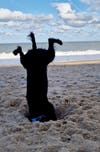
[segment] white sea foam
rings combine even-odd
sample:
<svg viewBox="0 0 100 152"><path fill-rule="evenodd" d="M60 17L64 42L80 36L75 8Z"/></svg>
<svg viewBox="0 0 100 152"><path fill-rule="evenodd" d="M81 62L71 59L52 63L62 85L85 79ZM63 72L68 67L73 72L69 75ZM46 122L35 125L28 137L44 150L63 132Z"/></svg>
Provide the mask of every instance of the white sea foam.
<svg viewBox="0 0 100 152"><path fill-rule="evenodd" d="M68 52L63 51L65 52L59 51L56 52L56 56L75 56L82 55L80 56L85 55L95 55L100 54L100 51L94 50L88 50L84 51L66 51Z"/></svg>
<svg viewBox="0 0 100 152"><path fill-rule="evenodd" d="M56 51L56 56L60 56L58 57L63 56L78 56L91 55L100 55L100 51L94 50L88 50L84 51L65 51L67 52L63 51ZM18 56L14 56L13 53L9 53L4 52L0 53L0 59L18 59L19 58L19 54Z"/></svg>
<svg viewBox="0 0 100 152"><path fill-rule="evenodd" d="M17 56L15 56L11 53L2 52L1 54L0 52L0 59L18 59L19 55Z"/></svg>

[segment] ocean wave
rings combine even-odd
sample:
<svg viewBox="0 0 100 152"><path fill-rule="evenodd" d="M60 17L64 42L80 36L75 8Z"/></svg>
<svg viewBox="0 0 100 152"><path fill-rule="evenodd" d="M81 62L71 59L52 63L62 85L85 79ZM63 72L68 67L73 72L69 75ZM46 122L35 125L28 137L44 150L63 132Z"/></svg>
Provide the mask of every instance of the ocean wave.
<svg viewBox="0 0 100 152"><path fill-rule="evenodd" d="M63 51L56 51L56 56L78 56L91 55L100 55L100 51L96 50L87 50L85 51L65 51L67 52ZM0 59L18 59L19 58L19 54L18 56L14 56L13 53L9 52L11 53L2 52L1 54L0 52Z"/></svg>
<svg viewBox="0 0 100 152"><path fill-rule="evenodd" d="M19 58L19 54L18 56L14 56L13 53L9 53L4 52L0 53L0 59L18 59Z"/></svg>
<svg viewBox="0 0 100 152"><path fill-rule="evenodd" d="M100 51L96 50L87 50L85 51L66 51L68 52L62 51L58 51L56 52L56 56L77 56L90 55L96 55L100 54Z"/></svg>

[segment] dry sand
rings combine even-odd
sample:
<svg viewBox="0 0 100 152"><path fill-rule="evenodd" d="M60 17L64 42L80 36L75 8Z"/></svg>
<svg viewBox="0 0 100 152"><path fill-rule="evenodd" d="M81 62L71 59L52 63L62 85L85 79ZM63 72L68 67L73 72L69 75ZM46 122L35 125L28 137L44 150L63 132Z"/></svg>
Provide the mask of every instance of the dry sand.
<svg viewBox="0 0 100 152"><path fill-rule="evenodd" d="M58 120L54 122L52 121L41 123L39 122L31 123L23 116L27 111L27 104L25 96L26 92L26 74L24 69L20 66L4 67L0 67L0 152L100 152L100 66L99 62L95 64L84 64L70 65L64 64L60 65L54 64L49 66L48 69L49 89L48 96L50 102L53 103L56 109Z"/></svg>

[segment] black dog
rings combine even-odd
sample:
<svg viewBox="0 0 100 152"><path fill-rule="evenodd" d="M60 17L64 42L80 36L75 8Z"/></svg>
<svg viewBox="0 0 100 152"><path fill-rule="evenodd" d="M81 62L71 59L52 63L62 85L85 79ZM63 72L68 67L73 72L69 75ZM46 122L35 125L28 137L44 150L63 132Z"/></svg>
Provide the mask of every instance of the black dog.
<svg viewBox="0 0 100 152"><path fill-rule="evenodd" d="M53 120L57 120L55 112L53 105L49 102L48 101L47 95L48 89L47 69L48 64L53 61L53 60L55 56L54 43L58 43L58 44L62 45L62 41L58 39L50 38L48 40L49 45L48 50L43 49L39 48L37 50L37 48L34 35L31 31L30 36L32 43L32 49L30 50L24 55L20 46L14 51L13 50L14 55L20 54L20 61L21 63L27 71L27 95L26 97L28 102L29 110L29 115L28 117L30 121L36 121L38 120L43 122L46 121Z"/></svg>

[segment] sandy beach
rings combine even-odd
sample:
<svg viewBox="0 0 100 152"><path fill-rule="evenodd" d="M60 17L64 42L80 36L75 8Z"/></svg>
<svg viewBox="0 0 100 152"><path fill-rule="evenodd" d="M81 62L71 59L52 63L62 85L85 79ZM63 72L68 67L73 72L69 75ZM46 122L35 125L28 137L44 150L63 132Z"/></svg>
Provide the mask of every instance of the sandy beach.
<svg viewBox="0 0 100 152"><path fill-rule="evenodd" d="M56 121L51 121L43 123L37 122L32 123L27 120L24 115L27 111L27 102L25 97L26 93L26 73L25 69L21 66L0 66L0 152L100 152L100 60L96 61L73 62L67 63L54 63L48 66L48 78L49 82L48 95L49 100L55 107L58 120Z"/></svg>

